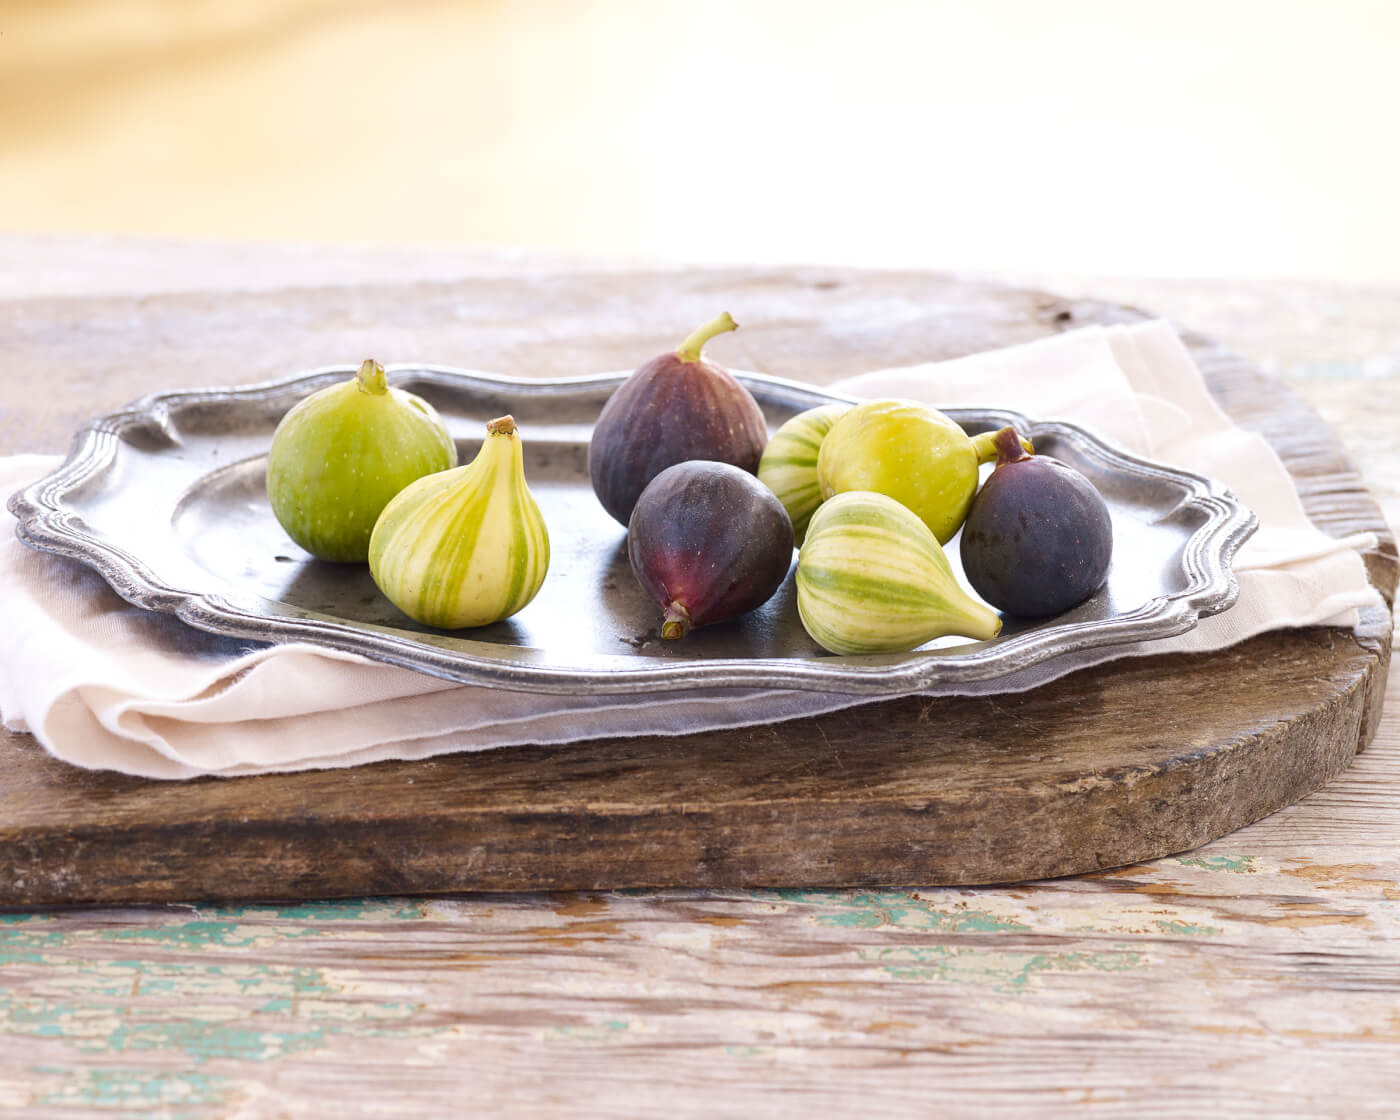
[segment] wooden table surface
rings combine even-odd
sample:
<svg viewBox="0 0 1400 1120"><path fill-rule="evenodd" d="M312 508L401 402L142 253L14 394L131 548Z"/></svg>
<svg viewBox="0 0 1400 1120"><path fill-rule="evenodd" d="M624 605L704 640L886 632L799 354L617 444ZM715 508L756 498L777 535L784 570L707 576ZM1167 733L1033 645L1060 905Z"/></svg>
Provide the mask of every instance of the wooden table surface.
<svg viewBox="0 0 1400 1120"><path fill-rule="evenodd" d="M282 906L207 906L0 913L0 1116L51 1117L117 1114L201 1117L445 1115L474 1111L530 1115L823 1115L851 1109L888 1115L1142 1115L1393 1115L1400 1088L1400 689L1394 671L1376 740L1340 778L1298 804L1190 854L1091 876L1001 888L840 891L655 892L374 899ZM1308 396L1353 453L1392 524L1400 519L1400 290L1257 282L1177 283L1056 277L1056 290L1148 306L1237 347ZM447 258L426 254L0 239L0 296L22 315L25 302L113 296L110 309L163 292L206 293L541 271L564 265L510 256ZM0 416L0 449L30 447ZM32 450L60 451L64 444L46 436Z"/></svg>

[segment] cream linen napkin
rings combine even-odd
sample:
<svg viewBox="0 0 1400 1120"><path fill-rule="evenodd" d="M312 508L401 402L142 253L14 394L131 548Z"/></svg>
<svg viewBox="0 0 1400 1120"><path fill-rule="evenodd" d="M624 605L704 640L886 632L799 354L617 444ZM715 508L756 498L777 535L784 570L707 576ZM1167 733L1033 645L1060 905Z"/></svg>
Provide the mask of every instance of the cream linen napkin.
<svg viewBox="0 0 1400 1120"><path fill-rule="evenodd" d="M460 685L305 644L259 647L194 631L172 618L130 607L83 565L27 549L15 539L6 514L0 555L0 716L10 729L31 731L52 754L76 765L164 779L299 770L525 744L557 744L604 736L678 734L814 715L867 701L849 696L782 690L719 689L630 697L553 697ZM1079 668L1115 657L1221 648L1268 629L1312 625L1355 626L1359 609L1379 603L1357 551L1375 545L1370 534L1334 541L1309 524L1283 465L1260 437L1238 430L1212 401L1188 352L1165 323L1086 329L1025 345L953 361L869 373L835 385L833 390L859 396L907 396L942 406L1005 406L1029 415L1073 421L1136 453L1220 478L1260 514L1261 528L1235 558L1242 591L1235 607L1174 639L1116 647L1045 665L962 693L1024 690ZM0 461L0 493L9 494L58 465L54 457L20 456Z"/></svg>

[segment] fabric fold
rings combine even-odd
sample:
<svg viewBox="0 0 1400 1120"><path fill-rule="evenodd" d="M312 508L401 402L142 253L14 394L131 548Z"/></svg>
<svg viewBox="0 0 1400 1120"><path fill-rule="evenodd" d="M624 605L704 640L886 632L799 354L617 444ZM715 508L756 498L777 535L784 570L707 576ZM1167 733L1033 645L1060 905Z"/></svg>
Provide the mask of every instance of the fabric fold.
<svg viewBox="0 0 1400 1120"><path fill-rule="evenodd" d="M342 766L520 745L558 745L605 737L664 736L777 722L869 703L870 698L784 689L711 689L626 696L547 696L459 684L306 643L262 647L193 630L173 618L124 603L95 572L75 562L28 549L16 539L7 513L0 553L0 714L11 729L31 731L53 755L78 766L162 779L240 775ZM1381 600L1367 580L1360 553L1376 545L1373 534L1331 539L1310 523L1283 463L1261 437L1237 428L1214 400L1187 349L1167 324L1154 322L1126 327L1090 328L963 359L875 371L837 383L832 391L863 397L908 397L943 407L1006 407L1032 418L1071 421L1130 453L1220 479L1261 516L1260 529L1235 557L1241 595L1234 607L1179 636L1065 657L997 681L938 692L963 695L1021 691L1112 658L1216 650L1270 629L1323 625L1351 627ZM17 456L0 460L0 491L9 494L56 467L56 457Z"/></svg>

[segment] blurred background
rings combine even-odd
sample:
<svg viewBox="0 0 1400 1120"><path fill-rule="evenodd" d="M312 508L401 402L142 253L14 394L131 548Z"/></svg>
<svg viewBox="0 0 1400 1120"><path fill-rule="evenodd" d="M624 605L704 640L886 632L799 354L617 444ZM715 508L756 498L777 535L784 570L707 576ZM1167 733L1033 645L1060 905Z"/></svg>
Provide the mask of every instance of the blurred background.
<svg viewBox="0 0 1400 1120"><path fill-rule="evenodd" d="M443 247L507 247L589 256L737 263L825 263L1045 274L1114 274L1141 277L1286 277L1359 283L1400 279L1400 75L1400 4L1390 0L1100 0L939 2L771 0L0 0L0 231Z"/></svg>

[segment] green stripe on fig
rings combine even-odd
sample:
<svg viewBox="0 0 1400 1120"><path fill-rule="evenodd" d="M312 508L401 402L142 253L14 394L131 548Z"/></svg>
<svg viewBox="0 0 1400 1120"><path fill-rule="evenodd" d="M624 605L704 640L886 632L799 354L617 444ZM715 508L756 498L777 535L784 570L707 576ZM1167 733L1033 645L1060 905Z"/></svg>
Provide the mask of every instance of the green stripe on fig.
<svg viewBox="0 0 1400 1120"><path fill-rule="evenodd" d="M781 501L793 524L795 540L801 544L811 516L823 500L817 478L817 463L821 443L832 426L851 406L834 402L804 411L792 417L781 426L767 444L757 470L758 477Z"/></svg>
<svg viewBox="0 0 1400 1120"><path fill-rule="evenodd" d="M994 638L1001 628L1000 617L959 587L942 547L922 520L887 496L871 492L843 492L822 505L812 519L797 564L796 581L799 615L811 638L828 651L845 655L907 651L944 635L960 635L979 640Z"/></svg>
<svg viewBox="0 0 1400 1120"><path fill-rule="evenodd" d="M549 554L547 525L525 482L521 445L512 420L506 417L488 424L488 434L473 463L409 487L385 509L370 542L370 566L375 582L392 602L416 621L448 630L485 625L516 613L535 597L548 571Z"/></svg>

